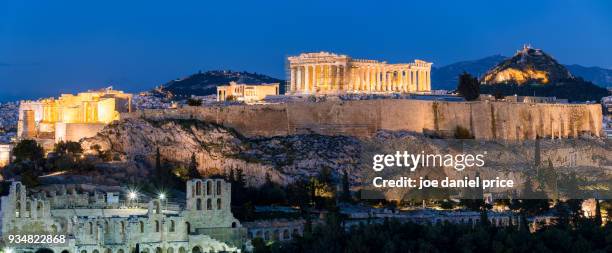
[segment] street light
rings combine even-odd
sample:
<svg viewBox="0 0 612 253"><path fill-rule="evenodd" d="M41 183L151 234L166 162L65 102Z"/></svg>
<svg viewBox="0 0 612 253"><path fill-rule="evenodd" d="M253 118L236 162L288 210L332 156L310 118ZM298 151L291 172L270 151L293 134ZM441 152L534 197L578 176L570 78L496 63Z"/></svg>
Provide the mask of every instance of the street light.
<svg viewBox="0 0 612 253"><path fill-rule="evenodd" d="M158 197L159 197L160 200L165 200L166 198L166 194L164 193L160 193Z"/></svg>

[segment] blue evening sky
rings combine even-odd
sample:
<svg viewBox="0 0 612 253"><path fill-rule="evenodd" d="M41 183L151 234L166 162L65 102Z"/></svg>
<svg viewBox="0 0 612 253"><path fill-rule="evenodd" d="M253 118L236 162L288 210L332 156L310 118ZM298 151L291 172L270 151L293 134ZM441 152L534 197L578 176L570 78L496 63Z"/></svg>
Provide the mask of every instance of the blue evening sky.
<svg viewBox="0 0 612 253"><path fill-rule="evenodd" d="M436 67L462 60L476 59L495 54L511 55L526 42L543 49L563 63L612 68L612 1L330 1L221 1L82 1L58 1L0 0L0 101L47 96L109 86L128 91L140 91L201 70L221 69L244 70L285 78L285 57L302 52L326 50L350 55L354 57L403 62L418 58L434 62Z"/></svg>

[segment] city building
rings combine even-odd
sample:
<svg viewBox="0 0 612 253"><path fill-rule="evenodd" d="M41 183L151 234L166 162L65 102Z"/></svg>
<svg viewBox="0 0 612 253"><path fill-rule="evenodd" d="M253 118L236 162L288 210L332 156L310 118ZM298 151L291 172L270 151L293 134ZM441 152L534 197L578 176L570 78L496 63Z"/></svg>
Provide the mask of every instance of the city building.
<svg viewBox="0 0 612 253"><path fill-rule="evenodd" d="M270 220L261 220L248 222L244 222L243 225L248 231L248 239L260 238L267 242L272 241L285 241L293 239L296 236L302 236L304 231L304 226L306 222L304 219L274 219Z"/></svg>
<svg viewBox="0 0 612 253"><path fill-rule="evenodd" d="M484 101L493 101L500 100L509 102L522 103L537 103L560 104L567 104L569 103L568 99L560 99L556 97L526 96L517 96L519 95L506 96L502 99L497 99L494 95L488 94L482 94L479 96L479 100Z"/></svg>
<svg viewBox="0 0 612 253"><path fill-rule="evenodd" d="M217 101L237 101L252 102L256 102L264 100L268 96L274 96L279 95L279 83L263 84L239 84L235 82L230 82L230 84L222 86L217 86Z"/></svg>
<svg viewBox="0 0 612 253"><path fill-rule="evenodd" d="M35 139L41 142L46 149L53 144L60 141L77 141L85 137L90 137L94 135L105 126L111 122L119 119L120 112L131 112L131 105L132 95L121 91L114 90L110 87L104 89L92 91L82 92L75 95L71 94L63 94L58 98L48 98L35 101L21 101L19 109L17 137L21 139Z"/></svg>
<svg viewBox="0 0 612 253"><path fill-rule="evenodd" d="M26 187L19 182L11 181L3 181L0 211L0 232L3 239L11 235L42 235L63 236L66 240L43 246L57 253L129 253L133 252L166 253L240 252L246 241L247 233L238 220L234 218L230 208L231 200L231 185L221 179L195 179L187 182L186 203L184 207L168 208L175 205L167 202L164 196L151 199L144 207L138 204L139 199L146 198L135 192L126 192L122 201L117 192L108 192L104 194L80 194L73 189L68 193L65 188L52 192L41 191L29 196ZM31 244L7 243L16 252L34 252L42 246Z"/></svg>
<svg viewBox="0 0 612 253"><path fill-rule="evenodd" d="M290 81L288 94L301 95L335 94L354 93L388 93L411 92L429 92L431 88L431 67L432 63L420 60L409 63L388 64L384 61L354 59L346 55L341 55L325 52L317 53L303 53L297 56L288 57Z"/></svg>
<svg viewBox="0 0 612 253"><path fill-rule="evenodd" d="M0 168L5 166L8 165L11 161L13 144L1 144L0 142Z"/></svg>

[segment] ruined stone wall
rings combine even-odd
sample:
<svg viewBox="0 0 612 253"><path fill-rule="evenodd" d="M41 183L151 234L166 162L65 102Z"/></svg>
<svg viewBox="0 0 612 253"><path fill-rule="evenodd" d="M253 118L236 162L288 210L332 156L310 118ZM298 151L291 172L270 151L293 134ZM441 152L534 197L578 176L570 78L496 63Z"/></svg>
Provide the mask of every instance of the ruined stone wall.
<svg viewBox="0 0 612 253"><path fill-rule="evenodd" d="M327 135L344 135L367 137L379 130L406 131L431 133L452 136L457 126L465 127L477 139L499 139L512 140L535 139L536 136L562 138L573 137L583 133L600 136L602 117L600 105L538 104L481 101L475 102L449 102L397 99L383 99L377 100L345 101L333 101L313 103L306 102L266 105L248 105L217 107L186 107L177 109L155 110L147 110L121 114L121 118L136 117L155 119L179 118L184 119L199 119L212 122L233 128L247 136L275 136L292 134L315 133Z"/></svg>

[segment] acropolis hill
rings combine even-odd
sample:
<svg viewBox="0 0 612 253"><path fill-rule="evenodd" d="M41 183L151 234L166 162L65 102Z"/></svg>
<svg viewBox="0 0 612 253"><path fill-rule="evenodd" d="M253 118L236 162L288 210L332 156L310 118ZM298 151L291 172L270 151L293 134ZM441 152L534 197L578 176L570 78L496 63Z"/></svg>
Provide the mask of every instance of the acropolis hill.
<svg viewBox="0 0 612 253"><path fill-rule="evenodd" d="M265 137L313 133L325 135L342 135L362 137L368 137L380 130L405 131L443 136L453 136L457 126L468 129L475 139L500 140L518 140L533 139L537 137L560 138L571 138L584 134L599 137L601 133L602 112L600 104L557 104L502 102L479 101L473 102L449 102L402 99L380 99L374 100L313 102L298 102L278 104L222 106L210 107L186 107L168 110L145 110L121 114L121 118L168 119L198 119L222 125L236 130L246 136L258 136Z"/></svg>

